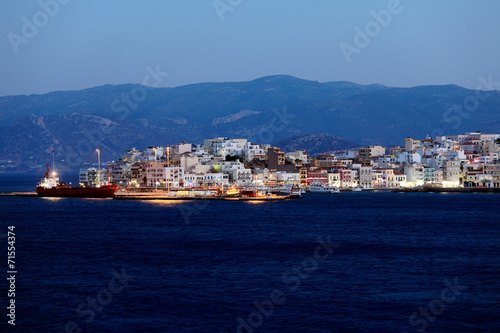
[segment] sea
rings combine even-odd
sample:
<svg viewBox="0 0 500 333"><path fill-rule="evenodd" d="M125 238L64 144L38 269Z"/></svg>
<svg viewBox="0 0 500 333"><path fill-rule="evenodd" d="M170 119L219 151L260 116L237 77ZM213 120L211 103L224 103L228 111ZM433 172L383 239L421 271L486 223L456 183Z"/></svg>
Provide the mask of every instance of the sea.
<svg viewBox="0 0 500 333"><path fill-rule="evenodd" d="M291 332L331 333L336 332L500 332L500 193L397 193L378 191L331 194L305 194L303 199L277 202L197 201L123 201L107 199L0 197L0 239L2 275L0 287L1 332ZM33 191L39 175L0 174L0 192ZM8 249L15 246L14 267L8 268ZM12 299L15 305L13 319Z"/></svg>

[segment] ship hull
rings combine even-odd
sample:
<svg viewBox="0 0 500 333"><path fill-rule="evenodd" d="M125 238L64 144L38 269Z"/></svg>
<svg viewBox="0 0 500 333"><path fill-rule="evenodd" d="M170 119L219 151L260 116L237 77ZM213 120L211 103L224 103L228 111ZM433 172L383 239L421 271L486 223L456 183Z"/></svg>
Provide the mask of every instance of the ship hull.
<svg viewBox="0 0 500 333"><path fill-rule="evenodd" d="M36 189L37 194L42 197L66 197L89 198L110 198L114 197L114 194L118 188L118 185L106 185L108 186L97 187L99 188L89 187L57 187L48 189L40 186Z"/></svg>

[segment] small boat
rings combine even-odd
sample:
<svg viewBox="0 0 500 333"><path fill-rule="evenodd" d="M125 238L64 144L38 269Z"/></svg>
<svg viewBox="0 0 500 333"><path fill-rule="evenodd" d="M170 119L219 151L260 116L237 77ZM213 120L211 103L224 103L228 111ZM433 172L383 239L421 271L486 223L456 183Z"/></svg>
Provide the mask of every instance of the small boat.
<svg viewBox="0 0 500 333"><path fill-rule="evenodd" d="M325 184L313 183L309 188L309 192L312 193L336 193L338 190L339 189Z"/></svg>
<svg viewBox="0 0 500 333"><path fill-rule="evenodd" d="M355 187L351 189L353 190L351 191L356 192L361 192L362 191L361 187Z"/></svg>
<svg viewBox="0 0 500 333"><path fill-rule="evenodd" d="M303 199L302 192L299 186L294 185L294 186L291 187L289 194L290 198L299 199Z"/></svg>

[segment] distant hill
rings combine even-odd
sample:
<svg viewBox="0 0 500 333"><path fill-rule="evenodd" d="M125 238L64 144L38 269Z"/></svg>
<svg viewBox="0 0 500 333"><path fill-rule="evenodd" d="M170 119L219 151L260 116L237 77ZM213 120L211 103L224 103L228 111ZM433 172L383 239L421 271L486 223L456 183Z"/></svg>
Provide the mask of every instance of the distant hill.
<svg viewBox="0 0 500 333"><path fill-rule="evenodd" d="M280 140L274 143L275 146L280 147L283 151L288 152L300 150L304 150L311 156L323 153L328 153L360 147L360 145L335 135L329 134L307 134L290 137Z"/></svg>
<svg viewBox="0 0 500 333"><path fill-rule="evenodd" d="M54 149L56 153L56 164L74 169L95 159L95 148L101 148L102 161L115 159L131 147L143 148L152 145L166 145L184 141L201 143L203 139L216 136L241 137L262 143L271 143L293 136L315 133L333 134L362 145L369 144L393 145L402 143L404 137L410 136L418 138L443 133L455 134L469 131L500 132L500 95L498 91L490 92L474 111L453 110L453 105L461 105L475 95L475 91L452 85L408 88L392 88L381 85L360 85L348 82L320 82L304 80L286 75L276 75L245 82L203 83L171 88L148 88L138 85L109 85L77 91L61 91L40 95L0 97L0 170L27 170L31 166L44 164L52 159L49 152Z"/></svg>

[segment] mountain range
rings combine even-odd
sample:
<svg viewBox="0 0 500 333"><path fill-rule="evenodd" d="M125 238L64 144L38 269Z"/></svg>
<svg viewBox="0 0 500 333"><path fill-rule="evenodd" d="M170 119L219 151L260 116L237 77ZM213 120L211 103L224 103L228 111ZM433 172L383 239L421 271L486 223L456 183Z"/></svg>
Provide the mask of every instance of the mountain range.
<svg viewBox="0 0 500 333"><path fill-rule="evenodd" d="M85 164L96 160L95 148L100 148L102 161L117 159L127 149L134 147L139 149L154 145L169 145L182 141L201 143L203 139L219 136L234 138L247 138L252 142L273 144L288 138L309 134L330 134L341 140L333 148L325 147L325 151L347 149L354 145L378 144L383 145L402 144L404 137L422 138L427 135L456 134L469 131L500 132L500 91L479 92L454 85L424 86L409 88L394 88L378 84L363 85L347 82L316 82L285 75L276 75L245 82L203 83L170 88L153 88L130 84L110 85L75 91L60 91L39 95L0 96L0 171L23 171L36 168L52 160L51 150L55 151L56 163L65 168L76 169ZM308 144L316 154L321 152L321 144L327 137L321 135L309 137Z"/></svg>

